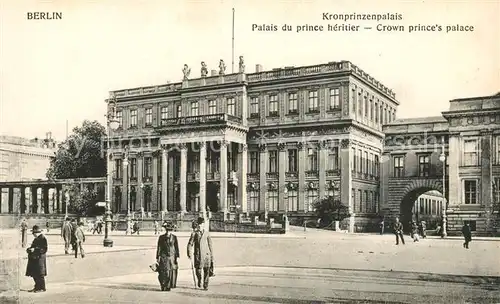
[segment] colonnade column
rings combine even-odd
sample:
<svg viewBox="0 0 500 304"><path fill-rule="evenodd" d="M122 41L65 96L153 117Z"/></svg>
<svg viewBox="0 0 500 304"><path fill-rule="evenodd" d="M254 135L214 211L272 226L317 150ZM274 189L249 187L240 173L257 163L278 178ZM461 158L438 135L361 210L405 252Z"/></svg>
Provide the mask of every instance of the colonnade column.
<svg viewBox="0 0 500 304"><path fill-rule="evenodd" d="M239 171L239 183L238 200L240 203L241 208L241 212L248 215L247 196L247 170L248 160L247 156L248 150L248 144L242 144L242 149L241 149L239 165L240 166Z"/></svg>
<svg viewBox="0 0 500 304"><path fill-rule="evenodd" d="M224 220L228 210L227 202L228 174L227 168L227 148L228 142L224 140L220 142L220 176L221 174L220 181L220 192L219 197L220 201L219 204L220 204L219 208L224 214Z"/></svg>
<svg viewBox="0 0 500 304"><path fill-rule="evenodd" d="M286 144L282 143L279 143L278 146L279 153L278 158L278 173L279 171L278 180L279 180L278 185L279 193L278 210L281 211L286 211L288 206L284 206L288 204L285 200L285 191L284 191L286 187L285 182L286 157Z"/></svg>
<svg viewBox="0 0 500 304"><path fill-rule="evenodd" d="M56 187L56 213L59 214L61 213L61 188L58 184Z"/></svg>
<svg viewBox="0 0 500 304"><path fill-rule="evenodd" d="M341 139L340 155L341 163L341 202L348 202L349 212L350 216L349 223L349 232L354 232L354 203L352 199L352 166L351 157L354 157L354 155L350 155L350 150L351 144L349 139Z"/></svg>
<svg viewBox="0 0 500 304"><path fill-rule="evenodd" d="M318 170L319 178L319 192L318 194L320 199L324 197L325 197L326 193L325 194L326 182L327 158L328 156L328 142L326 141L320 141L319 144L319 166Z"/></svg>
<svg viewBox="0 0 500 304"><path fill-rule="evenodd" d="M122 191L122 210L126 210L127 214L129 214L129 191L128 187L129 181L129 175L130 169L129 171L130 163L130 159L127 161L129 161L128 165L124 165L123 168L122 177L122 186L123 184Z"/></svg>
<svg viewBox="0 0 500 304"><path fill-rule="evenodd" d="M266 202L267 184L266 179L267 165L268 157L267 148L266 144L260 144L259 147L260 151L259 158L260 163L259 166L259 211L265 211L265 220L267 220L267 214L268 210Z"/></svg>
<svg viewBox="0 0 500 304"><path fill-rule="evenodd" d="M306 145L304 142L300 142L297 144L298 152L298 167L299 165L298 174L298 178L299 182L298 187L298 201L299 203L298 210L301 211L307 212L305 205L305 172L307 164L306 163L306 155L305 151Z"/></svg>
<svg viewBox="0 0 500 304"><path fill-rule="evenodd" d="M181 149L180 170L180 202L181 212L184 213L186 212L187 186L187 180L186 182L187 174L187 147L185 144L181 144Z"/></svg>
<svg viewBox="0 0 500 304"><path fill-rule="evenodd" d="M138 152L136 157L137 161L137 187L136 191L137 195L136 200L139 199L139 205L141 213L141 216L144 209L144 200L143 195L144 197L143 184L143 171L144 155L142 152Z"/></svg>
<svg viewBox="0 0 500 304"><path fill-rule="evenodd" d="M26 212L26 202L25 191L25 187L21 187L20 190L20 212L21 214L25 214Z"/></svg>
<svg viewBox="0 0 500 304"><path fill-rule="evenodd" d="M167 146L163 146L162 149L161 153L162 165L162 172L161 185L162 183L161 190L161 209L164 213L168 211L167 205L168 199L168 188L167 190L168 184L168 153Z"/></svg>
<svg viewBox="0 0 500 304"><path fill-rule="evenodd" d="M199 174L200 174L199 181L200 181L199 186L199 207L202 214L204 218L207 218L206 209L206 157L207 153L206 142L200 142L199 145L200 149L200 153L199 157L200 161Z"/></svg>
<svg viewBox="0 0 500 304"><path fill-rule="evenodd" d="M151 211L155 210L160 212L162 207L158 206L158 196L157 198L158 190L158 157L161 157L158 152L159 151L155 151L152 156L153 156L152 161L152 182L151 203Z"/></svg>

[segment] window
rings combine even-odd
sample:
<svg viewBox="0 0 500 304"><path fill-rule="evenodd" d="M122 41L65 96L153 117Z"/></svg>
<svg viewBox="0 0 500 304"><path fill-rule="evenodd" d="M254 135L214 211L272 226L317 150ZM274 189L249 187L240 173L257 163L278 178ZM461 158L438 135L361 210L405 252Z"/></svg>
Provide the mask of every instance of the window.
<svg viewBox="0 0 500 304"><path fill-rule="evenodd" d="M351 151L352 159L352 167L351 165L352 171L357 172L357 162L356 149L354 148L352 148L352 153Z"/></svg>
<svg viewBox="0 0 500 304"><path fill-rule="evenodd" d="M278 172L278 165L277 150L272 150L270 151L269 152L269 173L274 173Z"/></svg>
<svg viewBox="0 0 500 304"><path fill-rule="evenodd" d="M378 155L374 155L374 174L377 178L379 175L379 157Z"/></svg>
<svg viewBox="0 0 500 304"><path fill-rule="evenodd" d="M259 101L258 97L252 97L250 101L250 117L259 117Z"/></svg>
<svg viewBox="0 0 500 304"><path fill-rule="evenodd" d="M362 212L368 212L370 208L369 207L369 203L368 192L366 189L364 192L363 199L363 203L364 201L363 205L364 209L363 208Z"/></svg>
<svg viewBox="0 0 500 304"><path fill-rule="evenodd" d="M319 112L318 92L319 91L310 91L309 93L309 97L308 112L310 113L314 113Z"/></svg>
<svg viewBox="0 0 500 304"><path fill-rule="evenodd" d="M365 162L364 166L365 166L363 173L368 174L369 172L368 173L369 167L369 163L368 152L364 152L364 164Z"/></svg>
<svg viewBox="0 0 500 304"><path fill-rule="evenodd" d="M153 110L152 108L149 108L145 109L145 125L148 126L152 126L153 114Z"/></svg>
<svg viewBox="0 0 500 304"><path fill-rule="evenodd" d="M378 105L379 104L375 103L374 110L375 111L374 116L375 123L377 123L378 125L379 119L379 110Z"/></svg>
<svg viewBox="0 0 500 304"><path fill-rule="evenodd" d="M288 168L287 172L296 172L298 171L298 167L297 150L295 149L289 149L288 152Z"/></svg>
<svg viewBox="0 0 500 304"><path fill-rule="evenodd" d="M333 147L329 152L328 158L328 162L327 166L328 170L338 170L338 160L339 162L338 155L338 147Z"/></svg>
<svg viewBox="0 0 500 304"><path fill-rule="evenodd" d="M276 95L271 95L269 99L269 116L278 116L278 96Z"/></svg>
<svg viewBox="0 0 500 304"><path fill-rule="evenodd" d="M314 149L308 149L308 171L318 171L318 151Z"/></svg>
<svg viewBox="0 0 500 304"><path fill-rule="evenodd" d="M363 200L362 196L363 194L362 190L358 190L357 199L355 207L356 212L361 212L362 208L362 204Z"/></svg>
<svg viewBox="0 0 500 304"><path fill-rule="evenodd" d="M150 157L146 157L144 158L144 162L143 177L144 177L148 178L152 176L152 158Z"/></svg>
<svg viewBox="0 0 500 304"><path fill-rule="evenodd" d="M477 180L464 180L464 203L467 204L477 204Z"/></svg>
<svg viewBox="0 0 500 304"><path fill-rule="evenodd" d="M476 231L476 221L466 220L464 222L464 226L465 224L469 224L469 225L471 232Z"/></svg>
<svg viewBox="0 0 500 304"><path fill-rule="evenodd" d="M235 154L233 150L234 149L228 148L227 153L227 169L229 172L233 171L237 171L235 169ZM230 147L232 146L227 146Z"/></svg>
<svg viewBox="0 0 500 304"><path fill-rule="evenodd" d="M251 151L253 152L250 152L250 159L249 166L250 164L249 172L252 173L258 173L259 171L259 152L255 151Z"/></svg>
<svg viewBox="0 0 500 304"><path fill-rule="evenodd" d="M463 164L465 166L475 166L479 165L478 148L478 140L476 139L465 139L464 142Z"/></svg>
<svg viewBox="0 0 500 304"><path fill-rule="evenodd" d="M259 191L250 191L250 202L249 206L251 211L259 211Z"/></svg>
<svg viewBox="0 0 500 304"><path fill-rule="evenodd" d="M228 98L227 101L227 114L235 116L236 114L236 107L235 98Z"/></svg>
<svg viewBox="0 0 500 304"><path fill-rule="evenodd" d="M197 101L193 102L191 102L191 106L190 107L191 111L190 115L193 116L198 116L199 110L199 105Z"/></svg>
<svg viewBox="0 0 500 304"><path fill-rule="evenodd" d="M157 157L157 176L158 176L160 180L161 178L163 169L162 168L162 156L158 156L160 157Z"/></svg>
<svg viewBox="0 0 500 304"><path fill-rule="evenodd" d="M166 123L167 118L168 120L168 108L167 106L163 106L162 108L161 106L161 125L165 125Z"/></svg>
<svg viewBox="0 0 500 304"><path fill-rule="evenodd" d="M119 127L122 127L123 125L123 112L121 111L117 111L116 114L116 120L118 121L119 125Z"/></svg>
<svg viewBox="0 0 500 304"><path fill-rule="evenodd" d="M177 107L177 118L182 117L182 107L183 106L179 105Z"/></svg>
<svg viewBox="0 0 500 304"><path fill-rule="evenodd" d="M209 106L208 111L209 109L209 115L213 115L217 113L217 101L215 100L210 100L209 102Z"/></svg>
<svg viewBox="0 0 500 304"><path fill-rule="evenodd" d="M137 160L136 158L132 158L131 160L130 158L130 178L137 178Z"/></svg>
<svg viewBox="0 0 500 304"><path fill-rule="evenodd" d="M332 110L340 109L340 101L339 88L334 88L330 89L330 102L329 109Z"/></svg>
<svg viewBox="0 0 500 304"><path fill-rule="evenodd" d="M419 213L421 214L425 214L424 200L425 199L421 198L419 200Z"/></svg>
<svg viewBox="0 0 500 304"><path fill-rule="evenodd" d="M374 117L374 112L373 101L374 100L370 99L370 113L369 120L372 121L373 121Z"/></svg>
<svg viewBox="0 0 500 304"><path fill-rule="evenodd" d="M314 204L316 201L318 197L318 190L314 189L309 189L307 192L307 198L306 202L307 204L305 212L306 211L314 211Z"/></svg>
<svg viewBox="0 0 500 304"><path fill-rule="evenodd" d="M267 192L268 200L268 211L278 211L278 191L274 190L271 190Z"/></svg>
<svg viewBox="0 0 500 304"><path fill-rule="evenodd" d="M122 159L116 159L115 162L115 170L114 175L116 179L121 179L122 177L123 170L122 163Z"/></svg>
<svg viewBox="0 0 500 304"><path fill-rule="evenodd" d="M352 89L351 96L352 112L353 113L355 114L356 112L356 108L357 106L355 96L356 96L355 93L355 89Z"/></svg>
<svg viewBox="0 0 500 304"><path fill-rule="evenodd" d="M187 170L188 173L195 173L199 172L199 153L188 153L188 157ZM230 167L230 163L228 160L228 169L229 173L231 171L229 167Z"/></svg>
<svg viewBox="0 0 500 304"><path fill-rule="evenodd" d="M365 118L368 118L369 113L368 102L368 97L366 96L364 96L364 111L365 109L364 114Z"/></svg>
<svg viewBox="0 0 500 304"><path fill-rule="evenodd" d="M396 156L393 158L394 164L394 177L403 177L404 175L404 157L402 156Z"/></svg>
<svg viewBox="0 0 500 304"><path fill-rule="evenodd" d="M493 182L493 203L498 204L500 204L500 177L494 177Z"/></svg>
<svg viewBox="0 0 500 304"><path fill-rule="evenodd" d="M296 190L290 190L288 191L287 208L288 208L287 211L298 211L298 194Z"/></svg>
<svg viewBox="0 0 500 304"><path fill-rule="evenodd" d="M380 113L379 111L380 117L380 121L379 119L380 124L384 125L382 124L384 124L383 117L383 106L384 105L380 104Z"/></svg>
<svg viewBox="0 0 500 304"><path fill-rule="evenodd" d="M500 165L500 136L497 136L495 140L496 140L496 164Z"/></svg>
<svg viewBox="0 0 500 304"><path fill-rule="evenodd" d="M134 110L130 110L130 127L137 127L137 109L132 109Z"/></svg>
<svg viewBox="0 0 500 304"><path fill-rule="evenodd" d="M361 119L363 112L362 96L361 93L358 93L358 114Z"/></svg>
<svg viewBox="0 0 500 304"><path fill-rule="evenodd" d="M298 114L297 94L298 93L290 93L288 96L288 113L291 114Z"/></svg>
<svg viewBox="0 0 500 304"><path fill-rule="evenodd" d="M358 159L358 171L356 171L362 173L363 169L363 165L364 165L362 160L363 156L362 151L361 149L358 149L358 155L357 153Z"/></svg>
<svg viewBox="0 0 500 304"><path fill-rule="evenodd" d="M418 155L419 162L418 173L420 177L426 177L430 175L430 156L428 155L420 155L419 157Z"/></svg>

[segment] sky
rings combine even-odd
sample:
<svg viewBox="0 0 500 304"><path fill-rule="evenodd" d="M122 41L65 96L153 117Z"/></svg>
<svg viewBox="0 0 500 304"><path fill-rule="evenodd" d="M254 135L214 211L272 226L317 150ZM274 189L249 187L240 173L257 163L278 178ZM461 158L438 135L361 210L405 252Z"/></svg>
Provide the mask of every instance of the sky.
<svg viewBox="0 0 500 304"><path fill-rule="evenodd" d="M349 60L394 91L399 102L397 118L436 116L447 110L450 99L490 95L500 92L500 1L350 1L332 0L286 1L236 0L232 1L128 0L71 0L37 1L15 0L0 2L0 134L30 138L43 136L50 130L54 139L63 140L66 134L66 120L70 130L86 119L97 120L104 124L106 107L104 100L109 96L109 91L181 81L183 64L188 64L192 70L191 77L199 77L201 61L206 61L209 70L217 69L219 60L224 59L229 73L231 69L232 8L235 8L235 70L240 55L244 55L247 72L253 72L256 64L261 64L265 70L287 66L311 65L343 60ZM389 21L343 20L323 20L323 14L401 14L402 20ZM361 25L359 32L295 32L295 26L306 25L346 24ZM27 12L62 12L62 20L28 20ZM407 32L410 25L442 25L442 32ZM405 32L381 32L376 30L377 25L405 25ZM474 26L474 31L445 33L446 25ZM279 31L251 31L253 25L278 25ZM291 32L280 31L284 24L294 26Z"/></svg>

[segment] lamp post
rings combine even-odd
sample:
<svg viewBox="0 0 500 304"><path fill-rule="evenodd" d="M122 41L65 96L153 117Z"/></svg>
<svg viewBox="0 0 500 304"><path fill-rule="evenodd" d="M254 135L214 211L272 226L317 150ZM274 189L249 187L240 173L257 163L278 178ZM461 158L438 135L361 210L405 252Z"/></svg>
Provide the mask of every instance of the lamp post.
<svg viewBox="0 0 500 304"><path fill-rule="evenodd" d="M107 168L107 190L106 201L105 224L105 234L103 242L104 247L113 247L113 241L109 238L109 233L111 229L111 214L112 216L111 207L112 178L112 174L110 174L110 168ZM114 96L108 100L108 104L111 108L106 116L107 120L107 151L106 155L108 160L109 160L111 154L110 131L115 130L119 127L119 122L116 118L116 101Z"/></svg>
<svg viewBox="0 0 500 304"><path fill-rule="evenodd" d="M439 159L442 163L443 164L442 183L443 192L442 194L443 198L442 207L442 228L441 237L443 238L447 236L447 220L446 215L447 203L445 195L446 191L445 179L446 177L446 156L444 150L444 144L442 147L442 151L439 157Z"/></svg>
<svg viewBox="0 0 500 304"><path fill-rule="evenodd" d="M145 186L144 183L141 183L140 187L141 189L140 205L141 215L141 221L143 221L144 215L144 204L143 199L145 198L144 191Z"/></svg>

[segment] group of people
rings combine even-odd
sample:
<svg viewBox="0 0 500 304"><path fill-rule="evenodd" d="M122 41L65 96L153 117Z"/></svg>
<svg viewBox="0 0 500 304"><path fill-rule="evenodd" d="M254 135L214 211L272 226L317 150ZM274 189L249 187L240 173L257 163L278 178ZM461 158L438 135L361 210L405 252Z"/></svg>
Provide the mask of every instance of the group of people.
<svg viewBox="0 0 500 304"><path fill-rule="evenodd" d="M70 246L72 251L74 252L75 258L78 258L78 251L83 259L86 256L83 248L83 244L85 241L84 225L83 222L76 223L76 219L66 218L62 226L61 231L61 236L63 239L65 244L64 251L65 249L65 254L69 254L69 250Z"/></svg>
<svg viewBox="0 0 500 304"><path fill-rule="evenodd" d="M418 242L420 237L425 238L427 237L426 228L426 221L421 221L418 225L414 220L411 224L411 231L410 235L414 242ZM396 245L399 245L399 240L401 240L402 244L405 245L403 229L403 225L397 216L393 225L393 232L396 237ZM469 248L469 244L471 241L471 231L470 227L468 223L464 223L462 229L462 233L465 241L462 246L467 249ZM442 227L438 227L438 234L441 234ZM381 229L381 234L383 234L383 222L382 220Z"/></svg>
<svg viewBox="0 0 500 304"><path fill-rule="evenodd" d="M214 269L213 250L211 238L207 228L205 228L205 220L201 216L198 220L192 223L192 232L187 247L187 256L191 261L195 271L197 279L195 283L198 288L203 287L204 290L208 290L209 278L214 276ZM157 246L155 267L152 268L158 272L158 278L160 285L162 291L169 291L174 288L176 288L177 280L178 264L177 259L180 258L180 253L177 238L172 232L174 229L174 224L165 221L162 226L165 233L159 236Z"/></svg>

